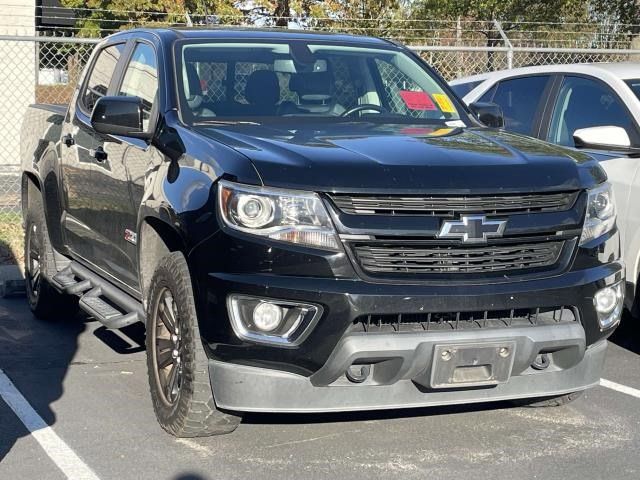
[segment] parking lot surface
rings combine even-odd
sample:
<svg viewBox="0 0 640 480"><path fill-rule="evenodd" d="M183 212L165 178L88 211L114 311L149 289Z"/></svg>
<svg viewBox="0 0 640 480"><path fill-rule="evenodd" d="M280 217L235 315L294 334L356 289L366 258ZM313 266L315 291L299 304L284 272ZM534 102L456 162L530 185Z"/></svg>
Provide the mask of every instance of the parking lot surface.
<svg viewBox="0 0 640 480"><path fill-rule="evenodd" d="M640 388L640 331L628 317L611 341L603 378L626 388L627 393L600 386L566 407L549 409L514 408L503 403L386 412L319 415L249 415L233 435L196 439L176 439L163 432L155 421L148 392L142 330L135 325L122 332L107 331L96 322L82 318L45 323L33 319L23 298L0 299L0 369L19 395L12 396L6 383L0 382L0 479L64 479L62 465L77 478L118 479L212 479L421 478L509 479L514 478L566 479L640 479L640 399L635 396ZM27 407L19 417L7 403L23 399ZM24 417L44 420L30 424L32 432L24 425Z"/></svg>

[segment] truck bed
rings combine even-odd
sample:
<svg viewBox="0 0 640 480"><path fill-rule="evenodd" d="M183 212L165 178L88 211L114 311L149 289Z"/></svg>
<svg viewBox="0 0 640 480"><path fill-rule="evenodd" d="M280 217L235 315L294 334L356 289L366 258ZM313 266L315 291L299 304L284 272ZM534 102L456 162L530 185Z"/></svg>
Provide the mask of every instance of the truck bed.
<svg viewBox="0 0 640 480"><path fill-rule="evenodd" d="M38 104L32 104L27 109L22 123L20 141L20 158L23 170L31 170L34 161L40 158L44 150L49 146L58 142L60 138L62 124L67 110L67 105Z"/></svg>

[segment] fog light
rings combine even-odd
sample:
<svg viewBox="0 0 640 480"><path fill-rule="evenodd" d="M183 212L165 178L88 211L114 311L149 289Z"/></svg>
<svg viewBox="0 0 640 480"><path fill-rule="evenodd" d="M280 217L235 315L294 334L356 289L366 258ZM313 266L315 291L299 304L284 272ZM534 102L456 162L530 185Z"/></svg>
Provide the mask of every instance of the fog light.
<svg viewBox="0 0 640 480"><path fill-rule="evenodd" d="M600 325L603 329L612 327L619 322L623 307L623 301L624 297L622 283L619 283L615 285L606 287L596 292L593 299L594 304Z"/></svg>
<svg viewBox="0 0 640 480"><path fill-rule="evenodd" d="M310 331L312 326L320 317L323 311L322 306L276 299L256 297L246 295L232 294L227 297L227 305L231 323L234 331L239 338L259 343L265 343L283 346L294 346L300 344L306 337Z"/></svg>
<svg viewBox="0 0 640 480"><path fill-rule="evenodd" d="M255 307L253 314L253 323L258 329L266 332L270 332L276 329L279 325L283 318L283 309L276 304L264 302Z"/></svg>
<svg viewBox="0 0 640 480"><path fill-rule="evenodd" d="M594 297L594 302L598 313L602 313L607 314L614 310L617 302L617 295L615 289L612 287L607 287L599 291L598 291Z"/></svg>

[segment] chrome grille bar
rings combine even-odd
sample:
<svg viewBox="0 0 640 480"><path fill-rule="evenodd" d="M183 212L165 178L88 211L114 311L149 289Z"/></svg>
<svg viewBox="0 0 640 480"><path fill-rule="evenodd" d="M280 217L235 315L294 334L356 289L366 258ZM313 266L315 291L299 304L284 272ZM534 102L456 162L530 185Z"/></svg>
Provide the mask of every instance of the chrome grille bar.
<svg viewBox="0 0 640 480"><path fill-rule="evenodd" d="M394 196L333 194L329 196L338 208L346 214L369 215L406 215L413 214L444 217L453 217L461 213L494 214L509 215L545 212L566 211L574 205L579 192L569 192L491 196Z"/></svg>

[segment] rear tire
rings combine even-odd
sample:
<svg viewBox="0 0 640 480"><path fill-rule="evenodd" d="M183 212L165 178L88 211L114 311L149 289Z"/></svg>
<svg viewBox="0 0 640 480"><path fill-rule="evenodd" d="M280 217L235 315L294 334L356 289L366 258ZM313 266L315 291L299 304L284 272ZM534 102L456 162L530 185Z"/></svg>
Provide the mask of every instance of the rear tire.
<svg viewBox="0 0 640 480"><path fill-rule="evenodd" d="M159 424L168 432L177 437L197 437L230 433L236 429L241 420L240 416L223 412L216 407L209 376L208 361L200 336L189 270L185 259L181 252L173 252L161 259L153 275L149 286L146 337L148 375L152 402Z"/></svg>
<svg viewBox="0 0 640 480"><path fill-rule="evenodd" d="M78 311L78 297L60 293L51 286L48 279L57 273L54 258L53 248L50 243L41 198L38 191L29 201L29 207L26 212L25 223L25 240L24 244L25 280L28 303L32 312L37 318L45 320L55 320L75 317Z"/></svg>
<svg viewBox="0 0 640 480"><path fill-rule="evenodd" d="M535 408L558 407L566 405L574 401L583 395L584 391L577 391L567 394L558 396L544 397L529 399L513 400L512 403L517 406Z"/></svg>

